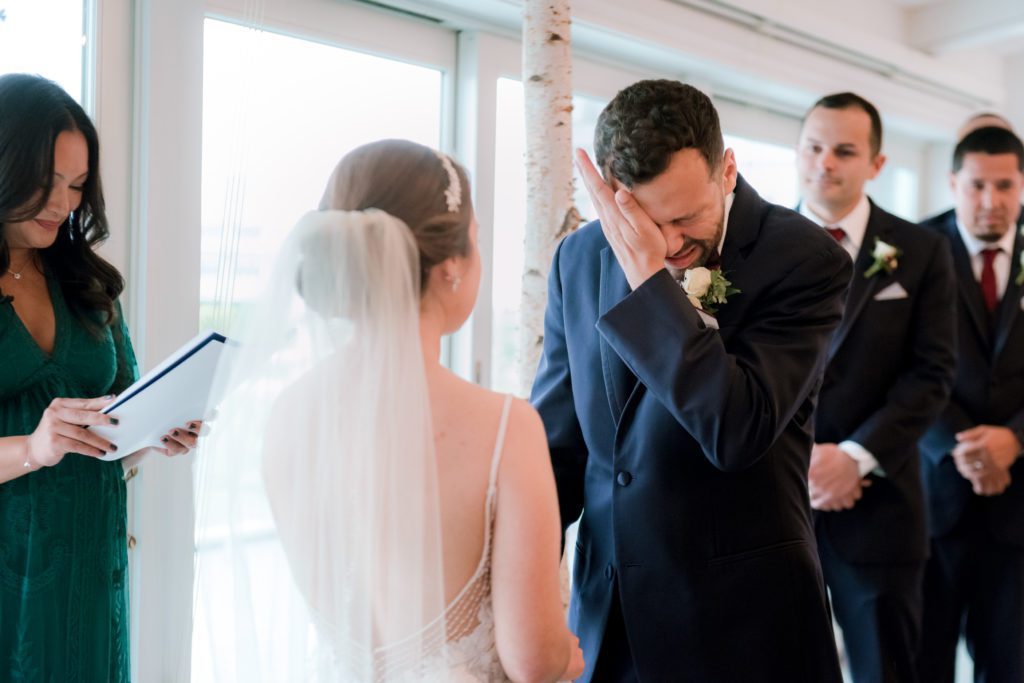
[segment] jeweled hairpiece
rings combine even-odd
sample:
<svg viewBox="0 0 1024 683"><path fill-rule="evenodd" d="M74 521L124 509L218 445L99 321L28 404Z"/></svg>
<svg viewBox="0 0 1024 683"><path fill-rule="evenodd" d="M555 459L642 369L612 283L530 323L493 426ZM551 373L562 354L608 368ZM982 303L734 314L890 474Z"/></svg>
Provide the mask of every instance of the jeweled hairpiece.
<svg viewBox="0 0 1024 683"><path fill-rule="evenodd" d="M444 192L447 208L449 212L457 212L461 205L461 184L454 165L448 156L440 152L435 152L448 176L448 186Z"/></svg>

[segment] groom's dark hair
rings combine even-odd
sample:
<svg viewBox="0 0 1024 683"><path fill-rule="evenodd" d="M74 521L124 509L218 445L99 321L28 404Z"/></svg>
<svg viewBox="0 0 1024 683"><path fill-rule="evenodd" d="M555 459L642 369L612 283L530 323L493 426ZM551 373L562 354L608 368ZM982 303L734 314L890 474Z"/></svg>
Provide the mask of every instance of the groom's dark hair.
<svg viewBox="0 0 1024 683"><path fill-rule="evenodd" d="M673 154L682 149L696 149L706 161L710 173L714 173L722 163L724 145L718 115L709 97L695 87L673 80L644 80L629 86L618 93L602 112L596 125L594 145L596 160L606 180L614 178L627 187L646 182L661 174L667 167Z"/></svg>

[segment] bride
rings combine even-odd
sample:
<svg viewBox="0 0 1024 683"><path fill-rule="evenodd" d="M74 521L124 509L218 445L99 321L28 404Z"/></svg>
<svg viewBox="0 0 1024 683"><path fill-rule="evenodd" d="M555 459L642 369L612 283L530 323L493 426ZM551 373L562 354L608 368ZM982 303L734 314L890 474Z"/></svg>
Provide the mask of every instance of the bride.
<svg viewBox="0 0 1024 683"><path fill-rule="evenodd" d="M528 404L462 380L440 364L442 336L454 332L470 317L481 279L476 226L465 171L445 155L409 141L385 140L356 149L341 160L330 178L319 211L305 215L282 247L263 299L249 313L233 361L220 371L218 421L201 455L199 538L219 537L223 551L202 553L197 582L209 614L233 621L230 629L207 628L217 680L260 681L551 681L579 677L584 667L578 640L567 629L559 595L559 510L544 432L538 415Z"/></svg>

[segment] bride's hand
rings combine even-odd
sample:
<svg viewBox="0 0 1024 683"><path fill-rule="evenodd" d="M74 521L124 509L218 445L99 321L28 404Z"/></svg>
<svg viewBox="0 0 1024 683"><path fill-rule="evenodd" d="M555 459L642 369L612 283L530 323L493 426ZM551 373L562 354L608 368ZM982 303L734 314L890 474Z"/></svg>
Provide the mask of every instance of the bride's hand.
<svg viewBox="0 0 1024 683"><path fill-rule="evenodd" d="M562 680L571 681L576 679L583 675L585 667L585 663L582 650L579 645L579 638L574 634L570 634L570 659L565 671L562 676Z"/></svg>

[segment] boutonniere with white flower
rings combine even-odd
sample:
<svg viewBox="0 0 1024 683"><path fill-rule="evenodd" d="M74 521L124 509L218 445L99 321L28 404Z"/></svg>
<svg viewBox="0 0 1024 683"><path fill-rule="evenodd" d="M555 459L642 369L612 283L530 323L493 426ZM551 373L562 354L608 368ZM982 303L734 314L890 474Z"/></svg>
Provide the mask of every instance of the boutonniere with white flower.
<svg viewBox="0 0 1024 683"><path fill-rule="evenodd" d="M872 255L874 260L873 264L864 272L864 278L870 278L878 273L883 271L887 274L893 273L898 266L898 259L902 255L902 251L898 248L881 240L876 237L874 249Z"/></svg>
<svg viewBox="0 0 1024 683"><path fill-rule="evenodd" d="M691 303L699 310L712 315L716 312L718 306L726 303L729 296L741 292L738 288L733 287L731 283L720 270L714 270L704 267L697 267L686 270L680 285Z"/></svg>

